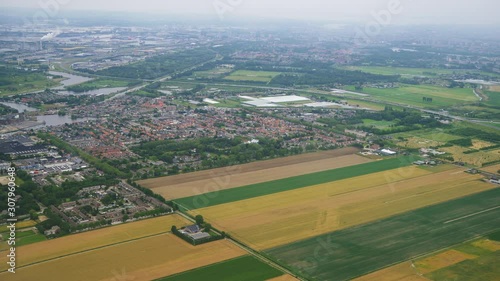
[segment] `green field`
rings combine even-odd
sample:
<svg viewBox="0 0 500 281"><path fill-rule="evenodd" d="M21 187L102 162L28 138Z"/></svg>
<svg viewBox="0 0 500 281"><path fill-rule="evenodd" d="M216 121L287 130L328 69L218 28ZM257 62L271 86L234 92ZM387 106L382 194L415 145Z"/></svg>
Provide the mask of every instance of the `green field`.
<svg viewBox="0 0 500 281"><path fill-rule="evenodd" d="M299 176L293 177L230 189L207 193L195 196L187 197L175 200L180 205L191 210L252 198L276 193L305 187L358 176L366 174L379 172L383 171L411 165L412 162L416 160L414 157L399 157L347 167Z"/></svg>
<svg viewBox="0 0 500 281"><path fill-rule="evenodd" d="M474 245L474 242L468 242L453 248L453 249L471 255L478 256L477 258L465 260L450 266L442 268L424 275L426 277L431 280L436 281L454 280L455 281L470 281L493 280L500 280L500 267L497 265L500 260L500 250L492 251Z"/></svg>
<svg viewBox="0 0 500 281"><path fill-rule="evenodd" d="M500 189L494 189L489 191L409 212L371 223L331 233L269 250L267 254L282 263L286 264L312 280L348 280L412 258L418 256L452 246L496 230L500 224Z"/></svg>
<svg viewBox="0 0 500 281"><path fill-rule="evenodd" d="M440 142L444 142L445 143L454 140L460 139L461 137L447 133L445 130L433 129L426 129L422 130L408 132L398 133L391 136L396 137L394 138L401 137L407 138L416 137L424 139L429 140Z"/></svg>
<svg viewBox="0 0 500 281"><path fill-rule="evenodd" d="M485 92L485 93L488 97L488 101L485 103L492 106L500 106L500 92L486 91Z"/></svg>
<svg viewBox="0 0 500 281"><path fill-rule="evenodd" d="M363 125L366 126L372 126L381 129L385 129L390 127L390 126L395 124L395 122L391 121L380 121L368 119L363 119Z"/></svg>
<svg viewBox="0 0 500 281"><path fill-rule="evenodd" d="M160 281L208 281L212 280L223 281L262 281L283 275L284 273L264 263L252 256L246 256L196 269L157 280Z"/></svg>
<svg viewBox="0 0 500 281"><path fill-rule="evenodd" d="M51 79L47 78L46 74L40 71L33 72L27 71L11 68L4 67L0 65L0 97L5 96L29 92L32 92L40 90L44 90L53 86L57 86L57 82Z"/></svg>
<svg viewBox="0 0 500 281"><path fill-rule="evenodd" d="M364 88L361 92L371 95L372 98L382 101L391 102L408 105L423 107L442 107L456 105L471 102L477 102L478 98L474 94L472 89L466 88L452 88L454 89L429 85L404 85L398 88L383 89L373 88ZM433 99L433 102L423 102L424 97ZM354 91L354 87L349 87L350 90Z"/></svg>
<svg viewBox="0 0 500 281"><path fill-rule="evenodd" d="M462 74L470 73L487 75L496 77L497 75L490 73L483 72L475 70L463 69L443 69L421 68L406 68L400 67L366 66L349 66L344 69L351 70L358 70L364 72L381 75L391 75L414 76L419 76L434 77L439 75Z"/></svg>
<svg viewBox="0 0 500 281"><path fill-rule="evenodd" d="M241 81L260 82L269 83L272 79L280 74L279 72L257 71L237 70L228 76L223 79L227 80L236 81Z"/></svg>
<svg viewBox="0 0 500 281"><path fill-rule="evenodd" d="M16 234L16 246L22 246L46 240L46 237L42 234L35 233L34 231L30 230L26 231L17 231ZM1 233L1 235L3 239L2 243L5 243L9 236L9 232L4 232L6 233Z"/></svg>
<svg viewBox="0 0 500 281"><path fill-rule="evenodd" d="M233 70L230 68L223 68L219 67L211 70L202 71L198 71L194 72L192 76L195 78L211 79L215 78L219 78L225 74L230 72Z"/></svg>

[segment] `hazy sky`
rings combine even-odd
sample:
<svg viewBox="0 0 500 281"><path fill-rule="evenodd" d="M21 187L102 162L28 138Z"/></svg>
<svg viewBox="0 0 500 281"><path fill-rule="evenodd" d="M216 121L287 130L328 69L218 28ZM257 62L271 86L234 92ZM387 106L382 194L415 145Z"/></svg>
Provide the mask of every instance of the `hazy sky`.
<svg viewBox="0 0 500 281"><path fill-rule="evenodd" d="M360 22L365 22L372 19L372 13L387 10L389 3L399 1L402 11L392 16L391 24L406 23L442 23L451 24L455 23L500 24L500 18L497 14L500 10L500 0L476 0L472 1L460 0L0 0L0 6L19 7L26 7L42 9L44 3L60 3L61 10L75 10L86 9L97 10L151 12L157 13L174 14L208 15L225 19L229 18L233 19L243 17L289 18L311 20L317 19L324 20L354 20Z"/></svg>

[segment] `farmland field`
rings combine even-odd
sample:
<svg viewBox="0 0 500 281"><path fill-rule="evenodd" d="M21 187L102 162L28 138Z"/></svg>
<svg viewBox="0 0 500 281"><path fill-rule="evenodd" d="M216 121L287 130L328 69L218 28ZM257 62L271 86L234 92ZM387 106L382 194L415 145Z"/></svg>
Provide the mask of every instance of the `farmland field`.
<svg viewBox="0 0 500 281"><path fill-rule="evenodd" d="M216 189L221 190L280 179L288 177L322 171L370 162L371 160L367 158L352 154L359 150L350 148L331 151L306 154L252 163L185 174L173 176L144 180L137 183L169 199L174 199L202 194Z"/></svg>
<svg viewBox="0 0 500 281"><path fill-rule="evenodd" d="M416 271L411 262L405 262L375 272L352 280L355 281L371 281L375 280L380 281L429 281L425 277L419 276Z"/></svg>
<svg viewBox="0 0 500 281"><path fill-rule="evenodd" d="M500 271L496 265L500 256L500 242L484 238L480 238L475 240L459 244L448 249L434 253L411 262L406 262L389 267L364 276L354 280L358 281L381 280L386 281L407 280L430 280L434 281L457 280L497 280L500 276Z"/></svg>
<svg viewBox="0 0 500 281"><path fill-rule="evenodd" d="M45 241L46 237L42 234L38 233L36 233L32 230L20 231L18 230L16 233L16 246L18 247L38 242ZM6 233L1 233L3 240L0 244L0 252L6 249L7 249L8 246L6 241L7 241L9 233L5 232Z"/></svg>
<svg viewBox="0 0 500 281"><path fill-rule="evenodd" d="M280 74L279 72L257 71L237 70L228 76L224 78L225 80L238 81L243 81L262 82L269 83L272 79Z"/></svg>
<svg viewBox="0 0 500 281"><path fill-rule="evenodd" d="M477 71L466 69L445 69L423 68L408 68L400 67L366 66L349 66L345 69L352 70L357 70L373 74L388 75L416 76L421 76L434 77L438 75L447 74L452 74L459 73L463 74L468 73L479 73L487 75L496 76L496 74Z"/></svg>
<svg viewBox="0 0 500 281"><path fill-rule="evenodd" d="M190 197L182 198L174 201L184 208L195 209L223 204L232 202L271 194L305 187L309 186L362 175L369 173L374 173L411 165L414 160L412 157L399 157L346 167L337 169L298 176L262 183L244 186L236 188L212 192Z"/></svg>
<svg viewBox="0 0 500 281"><path fill-rule="evenodd" d="M402 262L416 256L442 249L495 230L500 223L500 189L496 188L488 191L416 210L371 223L338 231L269 250L268 254L278 260L296 269L306 276L313 280L345 280L350 279L373 272L383 267ZM492 268L487 266L486 272Z"/></svg>
<svg viewBox="0 0 500 281"><path fill-rule="evenodd" d="M72 235L20 247L17 248L17 253L21 258L17 261L17 265L20 266L52 259L59 257L106 246L136 239L152 235L155 235L169 231L172 225L180 226L189 224L189 222L180 216L176 215L169 215L157 218L149 219L120 225L92 231ZM0 270L5 270L7 267L5 255L0 255Z"/></svg>
<svg viewBox="0 0 500 281"><path fill-rule="evenodd" d="M16 223L16 227L17 229L21 229L31 227L36 225L37 224L36 222L32 220L27 220L29 221L20 221ZM0 232L5 232L8 230L7 225L0 225ZM16 182L16 184L17 184L19 185L20 184Z"/></svg>
<svg viewBox="0 0 500 281"><path fill-rule="evenodd" d="M496 106L500 106L500 90L496 90L498 91L485 91L485 93L488 97L488 101L486 103L489 105ZM500 86L496 86L496 87L500 87Z"/></svg>
<svg viewBox="0 0 500 281"><path fill-rule="evenodd" d="M500 150L481 151L473 153L467 154L463 153L471 149L457 146L449 147L441 148L440 150L450 153L455 158L453 160L467 163L475 166L480 167L485 163L496 161L500 161Z"/></svg>
<svg viewBox="0 0 500 281"><path fill-rule="evenodd" d="M500 169L500 164L496 165L490 166L483 168L481 168L481 170L492 173L498 173L498 172Z"/></svg>
<svg viewBox="0 0 500 281"><path fill-rule="evenodd" d="M159 279L156 281L170 281L203 280L237 281L263 281L283 275L284 273L266 264L252 256L244 256L238 258L196 269L164 278Z"/></svg>
<svg viewBox="0 0 500 281"><path fill-rule="evenodd" d="M155 279L230 259L243 255L245 252L233 244L227 241L217 241L197 246L192 246L171 234L162 234L145 238L68 256L58 259L23 267L16 269L16 274L5 272L0 273L0 280L19 281L31 280L44 281L62 280L66 281L79 280L133 280L138 281ZM24 256L19 254L19 260ZM9 278L5 279L8 274Z"/></svg>
<svg viewBox="0 0 500 281"><path fill-rule="evenodd" d="M462 168L433 173L414 166L375 173L279 193L191 211L192 215L201 214L213 225L224 230L236 238L256 249L261 250L270 248L341 229L388 217L397 214L494 188L494 185L480 181L481 176L464 173Z"/></svg>
<svg viewBox="0 0 500 281"><path fill-rule="evenodd" d="M379 121L368 119L363 119L363 125L366 126L373 126L380 129L385 129L390 127L390 126L395 124L394 122L390 121Z"/></svg>
<svg viewBox="0 0 500 281"><path fill-rule="evenodd" d="M228 68L218 67L211 70L201 71L197 71L193 73L193 77L199 78L203 78L210 79L217 78L223 75L232 71L232 68Z"/></svg>
<svg viewBox="0 0 500 281"><path fill-rule="evenodd" d="M378 100L422 107L442 107L478 101L477 97L474 94L472 89L464 88L456 88L452 89L429 85L419 85L415 86L411 85L405 85L398 88L383 89L373 88L364 88L362 92L370 95L374 98ZM423 97L433 98L433 102L424 102Z"/></svg>

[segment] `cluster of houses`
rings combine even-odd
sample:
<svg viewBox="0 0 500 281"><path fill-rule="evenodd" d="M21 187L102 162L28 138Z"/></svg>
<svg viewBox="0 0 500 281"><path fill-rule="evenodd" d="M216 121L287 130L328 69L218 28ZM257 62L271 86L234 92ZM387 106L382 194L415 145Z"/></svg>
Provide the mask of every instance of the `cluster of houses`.
<svg viewBox="0 0 500 281"><path fill-rule="evenodd" d="M149 211L160 209L166 210L171 213L174 210L169 206L155 198L147 196L139 190L121 181L118 185L109 187L105 186L94 186L81 189L77 194L80 199L73 201L63 203L56 207L51 205L51 210L59 215L68 223L73 226L105 220L110 220L112 224L116 224L121 223L129 219L133 219L135 215ZM115 200L102 200L108 196L112 196Z"/></svg>

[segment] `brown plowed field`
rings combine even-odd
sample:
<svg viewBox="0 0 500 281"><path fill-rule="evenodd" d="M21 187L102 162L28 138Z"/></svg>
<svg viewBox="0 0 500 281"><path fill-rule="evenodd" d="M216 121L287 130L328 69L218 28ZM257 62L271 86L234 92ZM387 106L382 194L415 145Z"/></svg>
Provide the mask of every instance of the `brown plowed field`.
<svg viewBox="0 0 500 281"><path fill-rule="evenodd" d="M373 161L367 158L353 154L359 151L355 148L344 148L344 149L300 155L228 167L196 172L180 175L145 180L137 182L143 186L149 188L168 199L174 199L197 195L213 191L227 189L274 180L317 172L365 163Z"/></svg>

